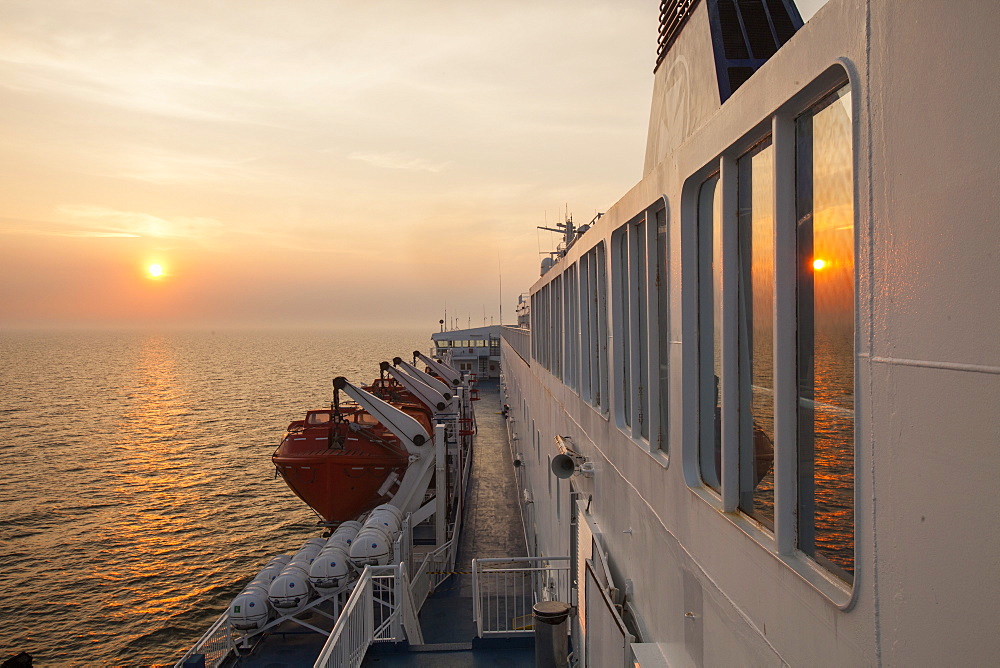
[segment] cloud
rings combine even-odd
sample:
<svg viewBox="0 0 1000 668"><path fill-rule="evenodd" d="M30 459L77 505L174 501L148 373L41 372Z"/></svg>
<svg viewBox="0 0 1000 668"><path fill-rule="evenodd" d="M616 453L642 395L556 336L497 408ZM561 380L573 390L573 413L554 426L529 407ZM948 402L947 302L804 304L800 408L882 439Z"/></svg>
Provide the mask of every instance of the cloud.
<svg viewBox="0 0 1000 668"><path fill-rule="evenodd" d="M379 168L437 173L443 171L450 163L446 162L440 163L433 163L420 158L414 158L394 153L384 154L361 152L354 152L347 157L352 160L357 160Z"/></svg>
<svg viewBox="0 0 1000 668"><path fill-rule="evenodd" d="M0 234L26 236L60 237L77 238L140 238L141 235L132 233L79 229L67 229L62 224L46 222L26 221L13 221L9 223L0 222Z"/></svg>
<svg viewBox="0 0 1000 668"><path fill-rule="evenodd" d="M0 274L0 293L46 281L49 258L124 257L131 252L167 248L189 265L232 266L203 281L244 300L246 281L226 280L236 266L291 302L308 286L338 286L383 265L394 268L388 275L430 276L427 239L458 235L463 267L475 273L483 247L502 252L506 293L514 295L537 275L536 231L547 210L603 211L641 175L656 21L655 3L644 0L470 2L466 0L332 2L325 0L233 3L229 0L165 2L50 0L6 0L0 15L0 105L5 111L0 137L0 169L6 184L0 208L0 250L25 262L8 284ZM395 281L385 299L428 304L424 281ZM453 285L477 309L481 288ZM88 285L88 272L78 272L79 285Z"/></svg>
<svg viewBox="0 0 1000 668"><path fill-rule="evenodd" d="M222 234L224 225L215 219L202 217L179 217L168 219L141 212L122 211L105 207L82 205L61 206L58 211L71 219L70 224L83 228L68 236L115 236L196 240L216 237Z"/></svg>
<svg viewBox="0 0 1000 668"><path fill-rule="evenodd" d="M103 158L105 164L95 169L93 173L114 178L127 178L159 185L251 182L268 176L254 171L254 164L259 161L259 157L252 155L241 158L234 158L201 154L196 147L184 147L177 149L164 146L119 146L117 150L108 152Z"/></svg>

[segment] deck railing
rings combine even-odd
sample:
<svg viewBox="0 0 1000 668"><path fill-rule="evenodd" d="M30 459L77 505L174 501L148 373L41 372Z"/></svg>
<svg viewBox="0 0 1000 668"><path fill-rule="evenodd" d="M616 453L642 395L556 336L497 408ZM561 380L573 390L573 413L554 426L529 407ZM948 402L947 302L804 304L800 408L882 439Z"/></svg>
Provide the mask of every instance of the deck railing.
<svg viewBox="0 0 1000 668"><path fill-rule="evenodd" d="M433 551L426 554L414 576L410 587L411 599L416 610L420 610L427 598L442 581L448 577L447 573L453 566L454 560L452 547L455 541L451 540Z"/></svg>
<svg viewBox="0 0 1000 668"><path fill-rule="evenodd" d="M194 655L201 654L205 656L205 666L212 668L218 668L235 648L232 632L228 623L228 608L227 611L221 614L207 631L194 645L191 649L187 651L175 665L175 668L181 668L185 662Z"/></svg>
<svg viewBox="0 0 1000 668"><path fill-rule="evenodd" d="M368 649L374 639L374 629L371 567L366 567L338 619L322 651L314 664L314 668L347 666L359 668Z"/></svg>
<svg viewBox="0 0 1000 668"><path fill-rule="evenodd" d="M526 328L503 326L501 329L501 336L512 348L527 364L531 365L531 330Z"/></svg>
<svg viewBox="0 0 1000 668"><path fill-rule="evenodd" d="M527 635L533 633L532 608L537 601L547 600L570 601L570 576L569 557L524 557L512 558L477 559L472 561L473 589L473 610L479 637Z"/></svg>
<svg viewBox="0 0 1000 668"><path fill-rule="evenodd" d="M342 611L322 651L314 664L314 668L335 668L360 666L370 645L376 642L398 642L404 640L408 632L416 636L409 639L414 644L422 643L414 609L409 594L409 579L402 564L388 566L366 566Z"/></svg>
<svg viewBox="0 0 1000 668"><path fill-rule="evenodd" d="M411 561L412 557L412 536L411 515L407 514L404 518L401 524L400 532L394 543L393 560L398 563L404 563L408 575L411 571L412 567Z"/></svg>

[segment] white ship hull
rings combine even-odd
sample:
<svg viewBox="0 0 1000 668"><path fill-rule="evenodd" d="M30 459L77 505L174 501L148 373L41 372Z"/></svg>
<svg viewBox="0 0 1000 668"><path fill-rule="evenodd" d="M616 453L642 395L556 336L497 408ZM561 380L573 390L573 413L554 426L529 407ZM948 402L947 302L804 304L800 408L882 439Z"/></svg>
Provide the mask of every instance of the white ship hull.
<svg viewBox="0 0 1000 668"><path fill-rule="evenodd" d="M997 225L1000 106L995 49L1000 13L994 3L878 2L831 0L723 104L712 61L708 3L700 2L657 70L644 176L531 287L534 342L524 329L505 329L502 366L520 479L530 502L523 503L529 547L537 555L575 555L574 650L582 665L686 665L986 665L1000 656L1000 581L995 568L1000 547L1000 448L1000 314ZM706 392L698 354L708 333L699 330L699 188L717 172L735 222L739 161L767 138L774 153L773 221L778 258L774 291L774 404L795 396L796 277L781 266L780 253L795 253L796 120L844 86L849 91L854 245L853 420L853 576L801 550L794 411L775 411L773 518L768 523L741 510L735 454L722 447L722 488L707 484L699 409ZM635 271L635 262L615 263L616 232L644 220L644 259L645 303L615 287L616 272ZM585 556L604 547L615 603L623 603L624 629L587 584ZM563 480L549 472L557 435L567 437L595 471ZM723 326L721 376L740 365L736 333L726 334ZM600 536L595 547L586 535L577 543L573 516ZM598 269L606 274L605 294L581 277ZM730 280L722 290L720 312L736 308ZM587 306L587 291L605 320L605 333ZM637 427L635 402L643 402L645 436ZM623 325L621 315L639 309L645 318ZM591 557L600 582L600 558Z"/></svg>

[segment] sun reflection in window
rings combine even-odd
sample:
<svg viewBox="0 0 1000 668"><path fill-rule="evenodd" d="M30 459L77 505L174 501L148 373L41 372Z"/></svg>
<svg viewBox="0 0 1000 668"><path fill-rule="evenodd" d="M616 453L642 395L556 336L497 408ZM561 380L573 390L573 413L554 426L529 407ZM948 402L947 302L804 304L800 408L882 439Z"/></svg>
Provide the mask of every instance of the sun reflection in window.
<svg viewBox="0 0 1000 668"><path fill-rule="evenodd" d="M798 526L798 547L847 581L852 581L854 537L854 308L854 238L852 130L850 92L845 86L798 119L799 165L798 184L799 252L804 261L798 284L799 393Z"/></svg>

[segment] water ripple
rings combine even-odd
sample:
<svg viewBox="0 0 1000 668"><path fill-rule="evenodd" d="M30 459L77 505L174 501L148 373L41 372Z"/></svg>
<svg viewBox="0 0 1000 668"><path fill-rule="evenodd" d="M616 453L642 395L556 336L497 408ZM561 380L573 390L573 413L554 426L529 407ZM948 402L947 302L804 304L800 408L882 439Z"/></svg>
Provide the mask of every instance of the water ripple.
<svg viewBox="0 0 1000 668"><path fill-rule="evenodd" d="M0 588L7 594L0 599L0 658L27 650L38 665L169 666L192 644L270 555L294 551L315 528L316 517L273 474L270 456L286 425L304 411L330 402L332 376L343 375L358 383L376 376L378 361L427 347L428 335L412 332L377 332L174 334L102 333L3 333L0 375L4 404L0 409L0 529Z"/></svg>

